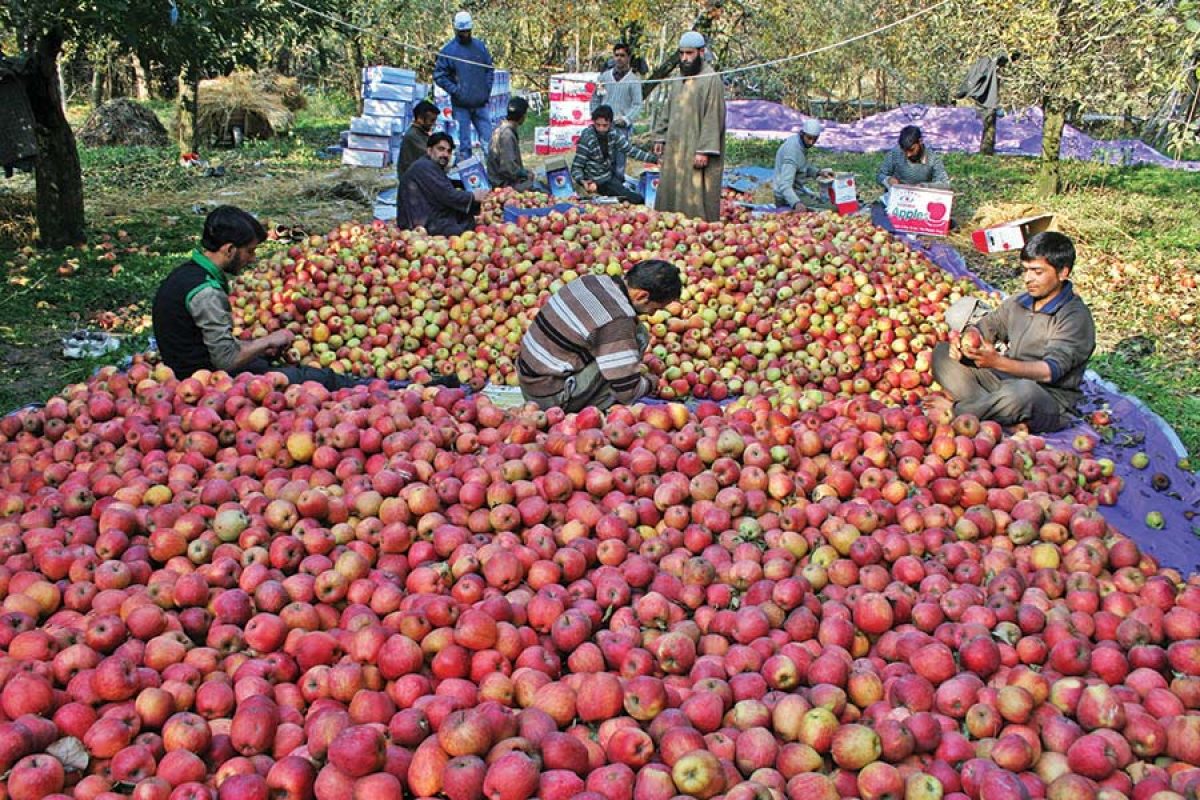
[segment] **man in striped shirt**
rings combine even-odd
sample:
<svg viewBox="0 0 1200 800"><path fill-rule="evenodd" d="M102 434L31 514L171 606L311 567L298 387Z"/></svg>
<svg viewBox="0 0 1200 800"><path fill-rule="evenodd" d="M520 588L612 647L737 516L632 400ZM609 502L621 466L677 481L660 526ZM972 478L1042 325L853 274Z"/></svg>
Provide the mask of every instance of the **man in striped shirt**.
<svg viewBox="0 0 1200 800"><path fill-rule="evenodd" d="M623 278L604 275L586 275L566 284L543 305L521 342L518 371L523 396L544 409L558 406L571 413L593 405L603 410L616 403L629 404L652 392L657 381L641 369L642 355L649 343L649 333L637 317L651 315L681 298L682 283L678 267L664 260L645 260L633 266Z"/></svg>
<svg viewBox="0 0 1200 800"><path fill-rule="evenodd" d="M644 161L657 164L658 159L654 154L633 145L625 134L613 127L613 110L604 104L592 112L593 125L582 132L577 143L576 153L571 166L571 176L577 188L581 188L594 195L616 197L632 204L644 204L646 198L624 186L623 171L619 172L616 167L616 160L619 154L623 162L627 154Z"/></svg>

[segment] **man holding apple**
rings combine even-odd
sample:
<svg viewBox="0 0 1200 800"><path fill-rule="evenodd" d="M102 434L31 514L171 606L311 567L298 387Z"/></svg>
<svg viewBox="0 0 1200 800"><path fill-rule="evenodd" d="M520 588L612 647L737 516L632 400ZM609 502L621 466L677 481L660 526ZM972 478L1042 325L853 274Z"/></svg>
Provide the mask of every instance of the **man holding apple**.
<svg viewBox="0 0 1200 800"><path fill-rule="evenodd" d="M652 315L680 298L683 284L677 267L670 262L653 259L635 264L622 278L608 275L585 275L566 284L546 302L523 337L517 365L522 395L542 408L560 407L572 413L592 405L603 410L617 403L629 404L653 392L656 380L642 370L642 356L649 342L649 333L637 317Z"/></svg>
<svg viewBox="0 0 1200 800"><path fill-rule="evenodd" d="M833 207L827 198L822 198L805 185L806 181L815 178L829 180L833 178L832 170L819 167L810 160L810 150L815 147L822 130L821 122L813 117L804 121L802 130L786 139L776 153L772 185L776 207L802 211L812 208L829 209Z"/></svg>
<svg viewBox="0 0 1200 800"><path fill-rule="evenodd" d="M970 414L1006 425L1026 423L1032 432L1053 432L1069 425L1081 395L1079 388L1088 360L1095 349L1095 326L1088 307L1074 291L1070 278L1076 256L1072 239L1056 231L1036 234L1023 246L1020 256L1026 292L1009 297L996 309L964 329L948 343L938 344L933 353L933 376L951 397L930 396L925 408L936 413Z"/></svg>
<svg viewBox="0 0 1200 800"><path fill-rule="evenodd" d="M360 381L324 368L274 365L271 360L288 349L295 337L291 330L283 328L253 339L238 339L233 334L233 317L229 297L230 279L244 271L255 259L257 247L268 238L261 223L248 212L233 206L220 206L212 211L205 220L200 246L162 282L154 298L152 313L154 333L162 360L181 380L202 369L226 371L231 374L281 372L293 383L316 381L331 390L357 385Z"/></svg>

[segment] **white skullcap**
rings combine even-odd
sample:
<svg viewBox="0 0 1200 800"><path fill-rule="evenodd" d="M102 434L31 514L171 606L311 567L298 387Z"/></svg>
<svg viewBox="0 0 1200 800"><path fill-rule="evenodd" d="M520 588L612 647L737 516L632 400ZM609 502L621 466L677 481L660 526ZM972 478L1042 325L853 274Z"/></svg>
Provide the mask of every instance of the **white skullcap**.
<svg viewBox="0 0 1200 800"><path fill-rule="evenodd" d="M822 131L822 126L819 120L814 118L809 118L804 121L802 128L802 133L805 135L815 137L819 136Z"/></svg>
<svg viewBox="0 0 1200 800"><path fill-rule="evenodd" d="M679 43L679 49L701 49L705 47L706 43L704 36L698 32L694 31L688 31L681 36Z"/></svg>
<svg viewBox="0 0 1200 800"><path fill-rule="evenodd" d="M455 30L472 30L472 18L470 13L466 11L458 11L454 18L453 26Z"/></svg>

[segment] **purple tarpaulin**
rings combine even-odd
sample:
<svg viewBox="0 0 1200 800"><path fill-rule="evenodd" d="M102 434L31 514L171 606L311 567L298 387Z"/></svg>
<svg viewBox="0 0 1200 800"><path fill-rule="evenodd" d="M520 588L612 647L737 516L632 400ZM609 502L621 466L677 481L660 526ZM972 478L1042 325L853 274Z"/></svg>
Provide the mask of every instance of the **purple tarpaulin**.
<svg viewBox="0 0 1200 800"><path fill-rule="evenodd" d="M1178 462L1188 453L1171 426L1137 398L1122 394L1117 388L1089 370L1082 386L1085 397L1080 410L1084 413L1103 408L1108 409L1111 417L1112 440L1106 440L1082 418L1073 426L1045 437L1054 447L1072 451L1075 438L1083 434L1099 440L1094 451L1095 458L1110 458L1124 484L1116 506L1101 506L1100 510L1109 524L1136 541L1142 550L1154 556L1162 565L1176 568L1186 575L1200 569L1200 487L1196 474L1179 467ZM895 234L913 249L924 254L935 264L953 276L969 278L988 293L997 291L971 271L959 252L950 245L904 234ZM1158 510L1166 523L1160 531L1146 525L1146 514ZM1131 456L1138 451L1148 454L1150 464L1144 469L1133 468ZM891 230L881 210L876 203L871 214L876 225ZM1153 486L1155 475L1165 476L1169 486L1161 490Z"/></svg>
<svg viewBox="0 0 1200 800"><path fill-rule="evenodd" d="M887 150L895 145L901 128L912 123L922 128L926 142L938 152L977 152L982 133L982 119L973 108L906 105L849 124L823 120L819 147L846 152L875 152ZM1065 158L1123 165L1151 164L1167 168L1200 171L1200 162L1172 160L1137 139L1097 140L1069 125L1064 129L1060 153ZM743 100L727 102L727 130L734 137L780 139L800 130L806 115L784 105L766 101ZM1039 155L1041 151L1042 112L1040 108L1032 107L998 118L995 152L1007 155Z"/></svg>

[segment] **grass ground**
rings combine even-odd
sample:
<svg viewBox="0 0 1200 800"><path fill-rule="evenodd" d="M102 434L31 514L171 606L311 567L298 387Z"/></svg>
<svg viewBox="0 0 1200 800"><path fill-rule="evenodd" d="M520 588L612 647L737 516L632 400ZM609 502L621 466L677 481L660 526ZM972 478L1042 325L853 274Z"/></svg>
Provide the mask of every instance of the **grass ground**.
<svg viewBox="0 0 1200 800"><path fill-rule="evenodd" d="M193 247L206 208L233 202L254 210L268 222L318 231L371 214L369 204L354 198L357 188L385 184L392 176L367 170L342 170L337 163L317 158L319 148L335 142L352 112L352 104L336 98L314 98L289 137L204 154L227 171L223 178L207 178L178 166L174 148L81 148L91 239L88 247L51 254L32 251L32 183L27 176L0 184L0 258L6 283L0 295L0 367L7 377L0 385L0 412L49 396L65 384L87 377L98 362L66 360L58 340L76 328L108 326L126 342L122 352L136 352L146 345L149 300L160 279ZM1054 211L1079 244L1082 257L1073 277L1096 315L1100 342L1093 368L1128 391L1140 396L1175 426L1195 461L1200 459L1200 241L1200 181L1192 174L1149 167L1121 168L1071 162L1064 164L1065 193L1042 204L1033 195L1034 159L950 155L946 163L956 182L956 217L961 231L952 239L979 274L1003 289L1015 289L1016 263L1013 257L986 257L973 252L967 237L974 227L1034 210ZM880 156L825 153L820 163L859 174L866 198L873 199L871 179ZM771 165L777 144L766 142L731 142L728 163ZM521 138L530 147L533 126L545 121L530 119ZM72 109L72 119L80 122L86 109ZM158 104L155 108L165 119L170 107Z"/></svg>

